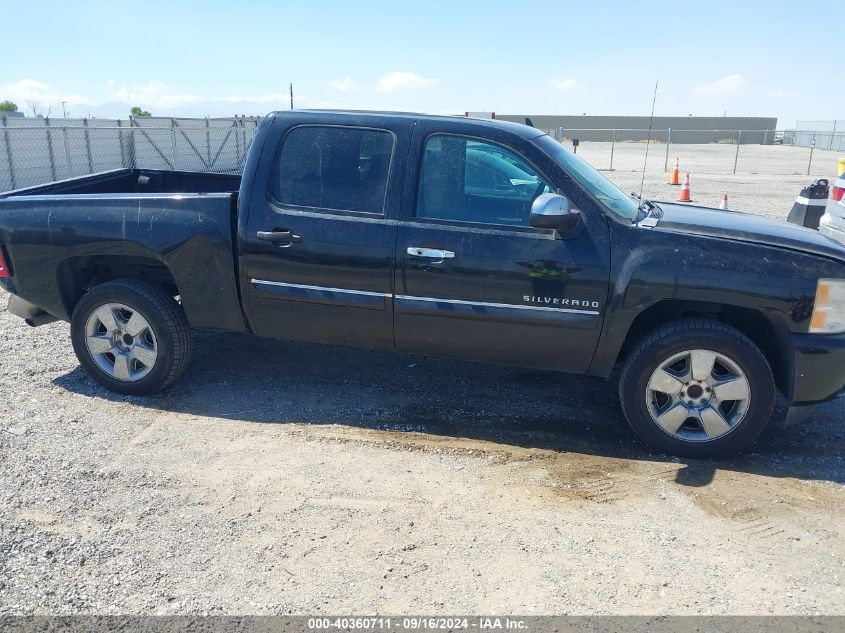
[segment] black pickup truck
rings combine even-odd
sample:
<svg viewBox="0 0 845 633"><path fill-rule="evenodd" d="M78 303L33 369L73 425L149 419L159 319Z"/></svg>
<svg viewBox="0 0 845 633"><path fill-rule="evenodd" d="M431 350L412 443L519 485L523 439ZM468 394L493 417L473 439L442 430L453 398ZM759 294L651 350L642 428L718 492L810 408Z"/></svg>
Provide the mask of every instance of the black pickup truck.
<svg viewBox="0 0 845 633"><path fill-rule="evenodd" d="M745 448L768 425L778 389L791 405L790 417L806 416L811 406L842 394L845 383L845 246L815 231L738 212L643 200L625 194L566 148L534 128L510 123L412 114L296 111L268 115L257 132L242 176L123 169L0 195L0 280L11 295L9 310L34 325L66 319L78 360L95 381L122 394L149 394L172 383L189 364L192 328L248 332L260 336L483 361L609 377L619 367L621 404L630 425L643 440L666 452L696 457L724 455Z"/></svg>

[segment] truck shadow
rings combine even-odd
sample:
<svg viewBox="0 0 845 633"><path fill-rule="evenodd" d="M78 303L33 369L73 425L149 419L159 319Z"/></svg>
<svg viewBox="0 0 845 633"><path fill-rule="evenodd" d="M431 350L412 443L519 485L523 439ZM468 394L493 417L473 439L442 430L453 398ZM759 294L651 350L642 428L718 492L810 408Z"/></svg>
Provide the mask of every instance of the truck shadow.
<svg viewBox="0 0 845 633"><path fill-rule="evenodd" d="M614 384L598 379L474 363L292 343L221 333L196 333L192 365L178 383L165 392L144 398L121 396L101 388L79 368L53 380L58 386L86 396L136 404L143 407L213 418L271 424L295 423L320 425L335 424L392 432L415 432L483 441L501 445L633 460L663 461L686 464L676 473L676 483L693 487L708 485L719 470L845 483L845 428L845 404L833 402L821 407L812 422L784 429L782 407L768 431L745 453L729 460L709 461L683 460L651 451L632 436L620 408Z"/></svg>

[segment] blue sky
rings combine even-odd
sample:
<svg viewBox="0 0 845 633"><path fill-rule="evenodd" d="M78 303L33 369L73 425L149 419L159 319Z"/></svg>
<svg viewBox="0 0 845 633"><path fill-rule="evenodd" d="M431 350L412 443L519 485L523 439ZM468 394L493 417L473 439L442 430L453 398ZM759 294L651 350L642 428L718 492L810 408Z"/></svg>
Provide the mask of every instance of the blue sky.
<svg viewBox="0 0 845 633"><path fill-rule="evenodd" d="M0 64L0 99L13 99L23 111L31 101L42 112L61 117L63 99L71 116L124 114L125 104L144 106L155 114L204 115L259 114L288 106L288 82L294 83L297 107L331 107L415 110L439 113L474 111L547 114L649 114L654 80L660 81L656 110L657 115L778 115L780 127L791 127L797 119L845 119L845 86L841 43L845 29L845 2L726 2L720 1L680 2L458 2L263 2L223 3L189 0L180 2L10 2L3 7L3 58Z"/></svg>

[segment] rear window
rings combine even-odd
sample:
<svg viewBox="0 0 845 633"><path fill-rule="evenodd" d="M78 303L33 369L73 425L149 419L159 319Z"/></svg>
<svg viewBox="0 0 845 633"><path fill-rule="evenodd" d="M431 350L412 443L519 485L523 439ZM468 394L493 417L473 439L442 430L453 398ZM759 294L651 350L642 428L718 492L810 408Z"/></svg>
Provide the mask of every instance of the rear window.
<svg viewBox="0 0 845 633"><path fill-rule="evenodd" d="M386 130L328 126L305 126L292 129L285 137L275 162L272 191L274 199L283 205L330 210L339 210L383 214L390 166L394 145L394 135Z"/></svg>

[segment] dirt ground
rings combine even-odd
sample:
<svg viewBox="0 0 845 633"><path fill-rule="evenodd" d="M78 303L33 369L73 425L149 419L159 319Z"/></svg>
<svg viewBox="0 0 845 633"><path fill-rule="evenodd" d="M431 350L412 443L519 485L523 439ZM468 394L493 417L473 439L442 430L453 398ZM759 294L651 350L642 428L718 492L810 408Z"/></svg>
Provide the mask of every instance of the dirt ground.
<svg viewBox="0 0 845 633"><path fill-rule="evenodd" d="M781 409L772 428L742 457L720 462L684 461L649 452L628 432L612 383L551 373L204 333L195 334L195 359L183 379L168 392L146 399L116 396L96 386L77 366L65 323L31 329L5 311L6 295L0 297L0 614L341 614L845 614L845 402L827 403L806 425L784 428ZM783 218L807 176L703 175L694 178L693 196L713 203L723 189L756 212ZM657 198L677 195L665 183L661 156L658 168L646 175L646 195ZM639 184L639 175L621 169L607 174L629 190ZM626 164L617 146L616 165Z"/></svg>
<svg viewBox="0 0 845 633"><path fill-rule="evenodd" d="M628 433L612 386L600 380L491 366L269 341L222 334L198 334L192 368L172 390L148 399L120 397L100 389L76 366L65 323L31 329L1 310L0 321L0 614L25 613L274 613L769 614L844 614L845 557L845 436L843 403L824 405L812 423L787 429L777 425L744 456L725 462L685 462L650 453Z"/></svg>

